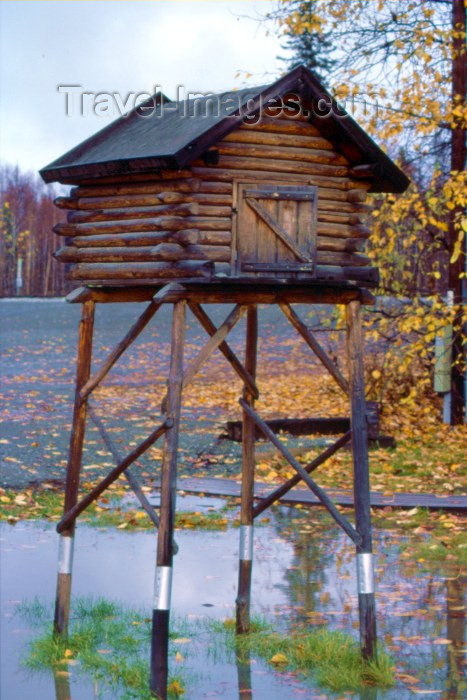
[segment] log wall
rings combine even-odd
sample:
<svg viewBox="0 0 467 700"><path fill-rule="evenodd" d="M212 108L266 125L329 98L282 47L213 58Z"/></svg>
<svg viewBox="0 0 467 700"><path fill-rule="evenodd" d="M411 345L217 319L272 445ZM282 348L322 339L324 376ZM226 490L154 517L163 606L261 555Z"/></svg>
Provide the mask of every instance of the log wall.
<svg viewBox="0 0 467 700"><path fill-rule="evenodd" d="M70 264L69 279L120 284L189 277L210 277L217 271L230 272L229 265L235 256L233 236L233 215L237 182L310 185L318 186L317 263L315 274L318 278L342 280L353 279L371 284L376 276L369 259L361 253L370 231L365 224L369 206L364 203L370 182L354 175L348 162L317 129L302 119L264 117L254 126L243 124L217 144L212 158L195 160L183 171L164 171L156 175L140 175L83 182L66 197L57 198L56 205L67 211L67 222L57 224L53 230L63 239L64 245L56 253L57 259Z"/></svg>

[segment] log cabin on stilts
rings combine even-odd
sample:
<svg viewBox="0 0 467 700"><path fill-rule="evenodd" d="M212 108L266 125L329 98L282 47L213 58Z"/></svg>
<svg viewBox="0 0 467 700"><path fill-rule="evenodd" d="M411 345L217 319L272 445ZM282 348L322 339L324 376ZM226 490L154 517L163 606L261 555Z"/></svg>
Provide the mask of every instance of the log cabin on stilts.
<svg viewBox="0 0 467 700"><path fill-rule="evenodd" d="M55 231L65 242L55 256L68 265L68 277L81 285L67 299L82 305L74 411L65 489L64 515L57 528L60 535L55 631L66 635L68 624L75 522L79 514L121 475L125 476L158 530L151 659L151 689L156 698L167 698L167 660L176 499L177 451L182 391L218 347L242 381L243 450L237 632L248 632L253 551L253 519L300 481L305 482L356 546L361 649L364 657L376 657L376 633L368 472L367 427L362 358L361 303L372 303L371 287L377 286L378 272L363 251L370 232L366 225L368 192L403 192L409 183L405 175L330 96L309 69L298 67L271 85L173 102L158 94L40 171L44 181L74 185L69 196L56 199L57 206L68 211L68 222L57 224ZM352 428L307 467L300 465L254 408L259 394L256 375L259 304L277 304L349 399ZM159 424L142 443L125 456L114 447L104 426L88 404L91 394L119 358L164 304L173 305L171 360L167 391ZM348 377L344 377L291 306L295 304L346 304ZM95 303L148 302L142 314L97 371L91 376L93 323ZM353 450L355 525L348 521L309 474L349 441ZM255 432L259 431L272 442L294 469L297 475L255 505L253 495L255 464ZM95 422L116 462L115 468L85 497L78 499L84 433L87 415ZM161 473L161 504L159 514L152 508L130 470L130 465L161 437L164 441ZM183 367L186 306L210 338L190 365ZM239 359L225 340L230 330L246 314L245 360ZM203 305L234 304L223 325L215 327Z"/></svg>

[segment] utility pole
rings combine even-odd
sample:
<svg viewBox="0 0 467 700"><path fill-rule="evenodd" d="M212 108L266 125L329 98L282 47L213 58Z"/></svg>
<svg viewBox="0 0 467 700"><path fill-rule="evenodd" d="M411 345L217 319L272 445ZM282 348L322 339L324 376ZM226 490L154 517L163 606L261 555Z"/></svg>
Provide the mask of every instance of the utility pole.
<svg viewBox="0 0 467 700"><path fill-rule="evenodd" d="M466 257L465 248L455 262L449 264L448 283L448 289L453 292L454 303L457 309L453 322L454 329L452 351L451 386L451 425L459 425L464 421L465 413L465 378L464 374L465 358L465 349L462 343L462 305L465 300L463 296L463 278L461 274L465 272ZM459 105L463 107L466 103L467 66L466 57L466 8L464 0L452 0L452 26L454 34L452 60L452 97L454 106ZM457 117L452 131L451 148L451 170L461 172L466 170L467 148L465 122ZM454 244L458 234L456 229L455 222L464 212L462 208L457 207L450 213L449 222L449 251L451 256L454 248Z"/></svg>

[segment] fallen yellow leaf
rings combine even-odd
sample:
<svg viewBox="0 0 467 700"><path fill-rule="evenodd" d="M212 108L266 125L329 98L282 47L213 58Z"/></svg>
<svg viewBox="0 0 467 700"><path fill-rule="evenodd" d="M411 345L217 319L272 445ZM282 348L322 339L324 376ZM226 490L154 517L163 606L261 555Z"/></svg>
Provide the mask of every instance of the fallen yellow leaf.
<svg viewBox="0 0 467 700"><path fill-rule="evenodd" d="M421 694L425 695L430 694L439 694L443 692L441 689L432 689L434 690L425 689L419 688L421 689L411 688L411 691L415 694Z"/></svg>
<svg viewBox="0 0 467 700"><path fill-rule="evenodd" d="M288 663L288 660L284 653L278 653L274 655L270 658L270 663L278 665L280 664L284 664Z"/></svg>
<svg viewBox="0 0 467 700"><path fill-rule="evenodd" d="M170 693L176 697L180 697L180 696L184 695L184 690L178 680L174 679L170 683L167 688Z"/></svg>
<svg viewBox="0 0 467 700"><path fill-rule="evenodd" d="M409 674L402 673L398 673L397 676L398 680L402 681L404 683L412 684L419 683L419 679Z"/></svg>

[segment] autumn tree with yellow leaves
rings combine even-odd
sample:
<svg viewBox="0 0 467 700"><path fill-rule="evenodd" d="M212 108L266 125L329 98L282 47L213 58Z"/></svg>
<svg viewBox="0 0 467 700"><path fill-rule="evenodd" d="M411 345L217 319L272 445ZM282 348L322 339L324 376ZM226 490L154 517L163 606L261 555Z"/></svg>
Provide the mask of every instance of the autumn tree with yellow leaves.
<svg viewBox="0 0 467 700"><path fill-rule="evenodd" d="M281 0L268 17L284 35L299 37L307 33L333 38L333 69L325 78L326 87L346 109L389 152L411 179L411 186L403 195L374 195L372 233L367 252L378 264L381 274L380 293L403 299L403 303L368 314L370 338L383 338L390 345L370 374L370 382L377 398L385 398L393 391L401 401L416 404L431 385L434 361L434 341L447 325L452 324L452 340L445 352L452 354L451 383L451 423L462 423L465 408L464 387L467 311L462 299L462 285L465 278L465 237L467 230L466 145L466 0L311 0L314 11L304 14L293 0Z"/></svg>

